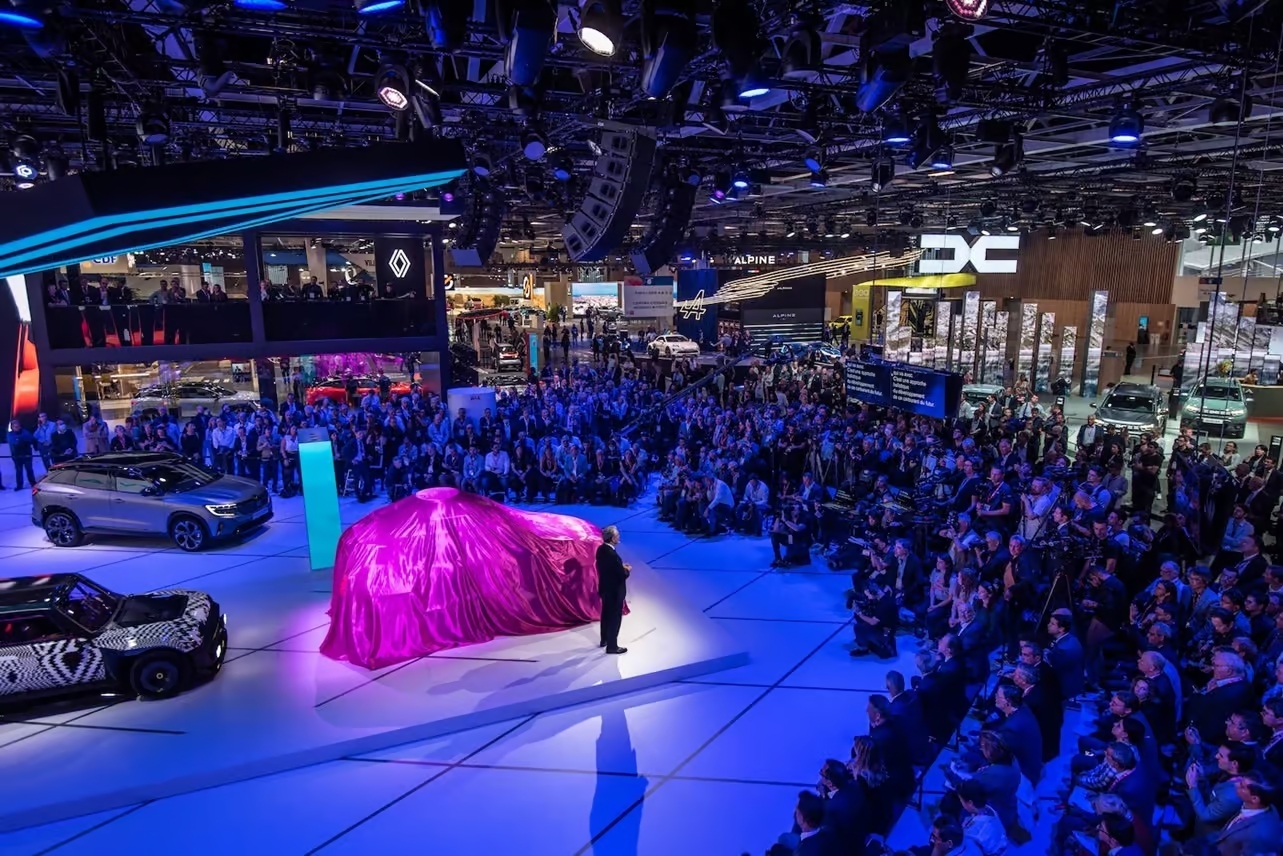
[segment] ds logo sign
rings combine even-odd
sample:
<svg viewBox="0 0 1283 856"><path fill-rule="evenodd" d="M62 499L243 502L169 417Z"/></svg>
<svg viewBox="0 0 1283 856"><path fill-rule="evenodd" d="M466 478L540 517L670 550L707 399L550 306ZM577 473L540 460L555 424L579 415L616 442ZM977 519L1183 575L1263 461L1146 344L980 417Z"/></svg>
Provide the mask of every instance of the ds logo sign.
<svg viewBox="0 0 1283 856"><path fill-rule="evenodd" d="M951 250L953 257L949 259L920 259L918 263L919 274L946 274L962 272L969 264L976 273L1015 273L1017 269L1017 259L990 259L988 253L994 250L1018 250L1020 246L1020 235L996 235L982 236L970 245L964 236L957 234L945 234L925 235L920 236L920 249Z"/></svg>

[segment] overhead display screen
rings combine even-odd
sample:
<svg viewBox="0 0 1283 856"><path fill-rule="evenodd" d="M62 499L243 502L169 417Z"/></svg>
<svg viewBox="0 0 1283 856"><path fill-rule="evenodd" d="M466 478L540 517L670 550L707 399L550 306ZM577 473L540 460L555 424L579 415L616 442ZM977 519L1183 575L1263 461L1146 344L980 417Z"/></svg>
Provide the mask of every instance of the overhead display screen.
<svg viewBox="0 0 1283 856"><path fill-rule="evenodd" d="M848 396L869 404L896 408L913 413L936 418L951 418L955 416L962 389L962 375L898 363L870 362L859 362L848 360L845 366L845 383Z"/></svg>

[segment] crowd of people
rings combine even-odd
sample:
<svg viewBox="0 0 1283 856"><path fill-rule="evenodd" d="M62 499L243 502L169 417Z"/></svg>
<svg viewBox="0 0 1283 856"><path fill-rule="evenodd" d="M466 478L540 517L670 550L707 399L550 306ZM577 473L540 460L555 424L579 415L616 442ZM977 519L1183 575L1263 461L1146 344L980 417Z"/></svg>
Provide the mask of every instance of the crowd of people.
<svg viewBox="0 0 1283 856"><path fill-rule="evenodd" d="M368 500L378 487L394 499L416 488L448 484L513 502L658 503L661 516L683 531L716 538L728 530L770 539L779 569L814 563L848 574L854 658L893 657L904 643L915 645L916 676L887 672L886 691L868 700L869 733L855 738L848 759L821 760L819 788L799 795L792 826L771 849L777 853L864 855L911 799L926 767L941 764L949 785L921 853L995 856L1030 839L1038 812L1034 793L1051 793L1065 803L1055 847L1152 856L1161 844L1222 856L1278 854L1283 757L1283 571L1266 561L1264 538L1275 532L1283 480L1263 446L1244 458L1181 430L1167 453L1153 437L1131 438L1090 421L1074 434L1058 406L1045 407L1022 382L948 421L883 410L846 399L839 368L806 359L642 361L626 350L546 363L528 384L500 391L494 409L474 420L414 385L408 395L388 395L386 384L346 400L302 404L292 394L275 409L129 419L109 434L94 425L94 447L173 450L288 492L298 488L297 432L311 426L330 430L339 484ZM1101 714L1076 745L1065 727L1066 712L1081 707ZM57 453L44 418L26 444L48 466ZM1051 760L1071 778L1043 782ZM947 751L974 716L981 727Z"/></svg>

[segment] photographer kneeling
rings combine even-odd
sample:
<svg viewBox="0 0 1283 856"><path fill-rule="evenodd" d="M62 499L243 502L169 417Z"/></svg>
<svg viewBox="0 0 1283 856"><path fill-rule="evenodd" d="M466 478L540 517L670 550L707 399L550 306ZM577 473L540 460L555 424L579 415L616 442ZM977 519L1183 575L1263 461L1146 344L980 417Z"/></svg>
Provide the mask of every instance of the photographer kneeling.
<svg viewBox="0 0 1283 856"><path fill-rule="evenodd" d="M881 587L871 581L865 584L863 599L857 599L854 629L856 648L849 653L854 657L872 653L883 658L896 657L895 631L899 616L894 589Z"/></svg>

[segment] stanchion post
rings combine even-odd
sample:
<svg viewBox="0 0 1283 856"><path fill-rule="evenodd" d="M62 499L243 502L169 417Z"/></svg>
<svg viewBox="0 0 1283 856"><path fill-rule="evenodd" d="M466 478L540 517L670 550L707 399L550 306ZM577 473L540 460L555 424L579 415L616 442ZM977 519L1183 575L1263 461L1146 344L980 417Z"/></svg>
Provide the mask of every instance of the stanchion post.
<svg viewBox="0 0 1283 856"><path fill-rule="evenodd" d="M327 428L306 428L299 431L299 462L304 496L305 514L311 570L331 569L335 563L338 543L342 531L332 447Z"/></svg>

